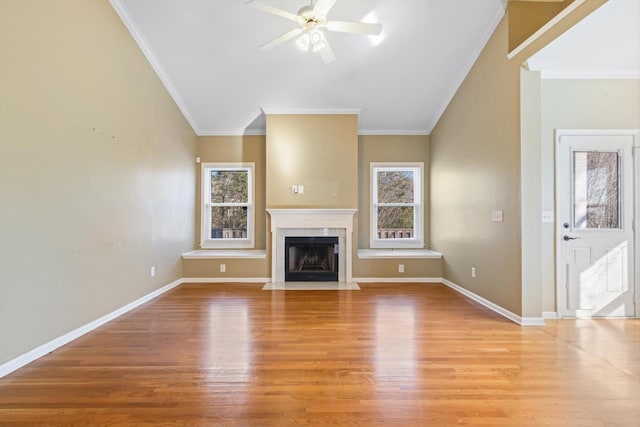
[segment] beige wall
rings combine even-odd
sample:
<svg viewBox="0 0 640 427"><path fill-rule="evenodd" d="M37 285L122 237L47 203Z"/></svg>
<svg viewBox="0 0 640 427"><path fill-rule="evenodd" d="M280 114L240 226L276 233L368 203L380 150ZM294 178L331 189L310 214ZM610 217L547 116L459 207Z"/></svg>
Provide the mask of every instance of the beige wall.
<svg viewBox="0 0 640 427"><path fill-rule="evenodd" d="M343 187L352 186L351 171L358 172L358 211L354 232L353 270L355 277L399 277L397 263L403 263L405 267L404 277L441 277L441 262L437 260L418 260L358 259L356 253L357 248L369 248L369 162L380 162L420 161L425 163L425 198L426 202L425 225L425 242L428 242L429 156L429 136L359 136L357 148L358 162L356 166L344 167L349 170L348 176L343 176L339 184ZM198 137L198 154L202 162L255 162L256 169L256 248L261 249L267 248L270 244L265 239L268 216L265 211L266 173L266 161L265 136L228 136L224 137ZM268 257L264 259L235 259L183 260L184 277L216 277L243 278L270 277L270 262ZM288 156L286 150L274 159L276 163L272 166L278 172L281 168L280 161ZM311 207L323 206L331 208L330 199L314 203ZM308 161L310 155L306 153L299 153L300 162ZM335 179L334 175L343 172L331 170L327 179ZM199 180L196 197L199 205L201 195ZM220 264L225 264L226 273L220 273ZM200 223L200 215L198 211L196 228ZM303 182L311 182L310 178L303 178ZM333 128L334 124L327 124L323 126ZM298 199L303 199L305 195L299 195ZM300 176L304 176L304 171L300 171ZM343 148L336 146L335 151Z"/></svg>
<svg viewBox="0 0 640 427"><path fill-rule="evenodd" d="M249 162L255 164L255 226L255 249L266 249L266 218L265 203L266 183L265 179L266 167L265 136L217 136L213 137L198 137L198 155L202 163L211 162L229 163L236 162ZM196 227L197 231L196 242L200 242L201 211L198 209L196 217ZM200 206L202 193L201 188L201 179L197 179L196 194L197 206ZM198 164L198 177L200 178L201 168Z"/></svg>
<svg viewBox="0 0 640 427"><path fill-rule="evenodd" d="M521 160L521 143L520 64L607 1L591 0L582 4L510 60L506 58L510 42L516 35L518 28L508 26L509 13L499 24L431 135L431 233L432 248L444 253L443 273L445 278L514 313L525 317L541 315L541 284L532 276L523 278L523 273L529 275L531 268L522 269L522 247L530 244L530 236L522 233L521 192ZM505 222L491 222L492 210L503 210ZM470 272L471 267L476 267L477 277L472 280ZM525 183L524 192L534 188ZM524 219L530 221L528 212Z"/></svg>
<svg viewBox="0 0 640 427"><path fill-rule="evenodd" d="M509 52L511 52L546 24L568 6L576 0L561 0L559 1L544 2L536 1L513 1L508 4L509 10L508 16L509 24Z"/></svg>
<svg viewBox="0 0 640 427"><path fill-rule="evenodd" d="M357 115L266 115L266 160L268 166L266 172L266 208L357 208L358 201L357 192L358 164L357 160L358 140ZM293 194L290 188L294 185L304 185L304 194Z"/></svg>
<svg viewBox="0 0 640 427"><path fill-rule="evenodd" d="M255 240L254 249L267 249L267 217L265 208L266 192L266 157L265 136L216 136L214 137L198 137L198 154L202 163L209 162L253 162L255 166ZM270 277L270 263L268 258L257 259L219 258L217 259L197 260L189 259L183 260L183 271L184 277L216 277L239 278L261 278ZM201 212L198 208L196 215L196 244L195 249L199 249L201 218ZM196 182L196 194L197 206L200 206L201 196L201 190L200 167L198 167L198 178ZM225 264L225 273L220 273L220 264Z"/></svg>
<svg viewBox="0 0 640 427"><path fill-rule="evenodd" d="M431 234L432 248L444 254L443 277L517 314L521 313L520 205L520 144L519 65L506 58L508 38L507 19L502 20L431 135ZM493 210L503 210L504 222L492 222ZM470 272L472 267L476 268L476 278L472 280Z"/></svg>
<svg viewBox="0 0 640 427"><path fill-rule="evenodd" d="M424 241L427 248L429 244L429 193L430 189L429 180L429 136L360 136L358 140L359 200L358 216L359 220L358 231L358 248L370 248L370 202L371 198L370 167L371 162L424 162L424 199L425 203L424 228Z"/></svg>
<svg viewBox="0 0 640 427"><path fill-rule="evenodd" d="M359 249L370 248L370 162L424 162L424 239L426 247L429 248L429 202L430 198L429 149L429 136L375 135L377 136L359 136L358 141L358 168L359 172L358 183L359 203L358 210L357 233L353 233ZM394 278L398 277L417 278L433 278L442 276L441 261L429 259L360 259L354 254L353 269L353 277L372 278ZM404 264L404 273L398 273L398 264Z"/></svg>
<svg viewBox="0 0 640 427"><path fill-rule="evenodd" d="M182 276L180 253L193 248L195 196L194 192L196 137L107 0L1 0L0 5L0 311L0 364L100 317ZM150 278L150 266L156 266L157 276Z"/></svg>
<svg viewBox="0 0 640 427"><path fill-rule="evenodd" d="M542 209L553 211L555 207L555 129L640 129L640 80L617 79L613 80L581 80L542 80L541 85L542 120L541 151L542 162L541 175L541 199ZM542 248L543 254L541 271L543 306L544 311L556 311L555 300L556 293L555 284L555 233L553 224L544 224L542 235Z"/></svg>
<svg viewBox="0 0 640 427"><path fill-rule="evenodd" d="M406 258L384 259L356 259L354 256L354 277L368 279L368 278L381 279L389 278L390 279L437 279L442 278L442 259L414 259ZM398 264L404 265L404 272L399 274L398 270Z"/></svg>

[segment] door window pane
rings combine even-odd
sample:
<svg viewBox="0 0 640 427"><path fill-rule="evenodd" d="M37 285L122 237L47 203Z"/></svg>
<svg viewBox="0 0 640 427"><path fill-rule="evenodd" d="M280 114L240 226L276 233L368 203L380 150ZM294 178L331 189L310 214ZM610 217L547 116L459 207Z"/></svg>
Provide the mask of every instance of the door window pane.
<svg viewBox="0 0 640 427"><path fill-rule="evenodd" d="M580 229L620 229L619 153L615 152L578 151L573 153L573 180L574 184L573 193L573 205L574 209L573 222L573 227Z"/></svg>

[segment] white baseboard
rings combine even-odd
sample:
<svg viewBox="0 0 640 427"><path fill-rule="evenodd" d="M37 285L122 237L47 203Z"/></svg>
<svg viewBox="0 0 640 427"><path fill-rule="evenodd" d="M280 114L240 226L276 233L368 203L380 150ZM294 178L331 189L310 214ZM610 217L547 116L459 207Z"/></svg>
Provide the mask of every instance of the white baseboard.
<svg viewBox="0 0 640 427"><path fill-rule="evenodd" d="M545 319L558 319L558 315L557 312L553 311L543 311L542 314L542 318Z"/></svg>
<svg viewBox="0 0 640 427"><path fill-rule="evenodd" d="M522 317L521 320L520 325L523 326L544 326L546 325L543 317Z"/></svg>
<svg viewBox="0 0 640 427"><path fill-rule="evenodd" d="M256 277L248 278L226 277L210 277L206 278L194 277L189 278L183 278L182 283L271 283L271 277L265 278L254 278Z"/></svg>
<svg viewBox="0 0 640 427"><path fill-rule="evenodd" d="M375 277L361 278L353 277L351 282L359 283L357 282L364 283L442 283L442 278L435 278L431 277L427 278L405 277L393 277L389 278L379 277Z"/></svg>
<svg viewBox="0 0 640 427"><path fill-rule="evenodd" d="M0 366L0 378L1 378L51 352L68 343L120 316L137 307L176 287L182 283L184 279L179 279L162 287L112 312L46 343L1 365Z"/></svg>
<svg viewBox="0 0 640 427"><path fill-rule="evenodd" d="M522 317L478 295L446 279L441 279L442 283L459 293L475 301L498 314L522 326L543 326L545 325L543 317Z"/></svg>

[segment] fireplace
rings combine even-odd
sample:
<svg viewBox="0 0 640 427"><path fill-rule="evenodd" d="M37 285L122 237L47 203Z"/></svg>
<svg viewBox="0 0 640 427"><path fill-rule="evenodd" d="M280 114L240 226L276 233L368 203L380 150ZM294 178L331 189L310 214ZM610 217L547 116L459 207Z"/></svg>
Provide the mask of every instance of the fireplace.
<svg viewBox="0 0 640 427"><path fill-rule="evenodd" d="M270 215L271 223L271 244L272 252L271 261L272 283L285 283L286 260L285 239L291 237L324 237L337 238L338 244L338 256L334 260L336 267L338 282L350 283L352 276L352 243L353 219L356 209L267 209ZM320 279L324 281L332 281L336 279Z"/></svg>
<svg viewBox="0 0 640 427"><path fill-rule="evenodd" d="M338 281L338 258L339 254L338 237L326 237L309 236L305 237L285 237L285 281Z"/></svg>

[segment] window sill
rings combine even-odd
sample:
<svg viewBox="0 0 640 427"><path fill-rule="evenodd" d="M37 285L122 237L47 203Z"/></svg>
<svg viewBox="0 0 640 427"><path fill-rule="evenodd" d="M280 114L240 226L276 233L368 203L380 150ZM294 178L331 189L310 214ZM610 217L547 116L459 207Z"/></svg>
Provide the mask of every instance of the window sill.
<svg viewBox="0 0 640 427"><path fill-rule="evenodd" d="M266 250L194 250L182 254L182 259L266 259Z"/></svg>
<svg viewBox="0 0 640 427"><path fill-rule="evenodd" d="M206 241L200 243L200 250L226 251L241 250L251 250L254 246L253 240L245 239L221 239L217 241Z"/></svg>
<svg viewBox="0 0 640 427"><path fill-rule="evenodd" d="M432 259L441 259L442 255L441 253L426 249L358 249L358 258L361 259L409 258Z"/></svg>

